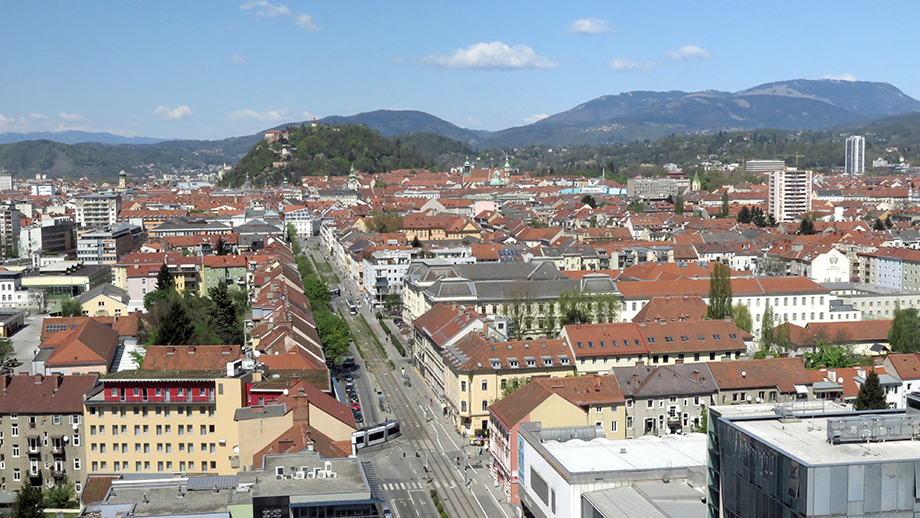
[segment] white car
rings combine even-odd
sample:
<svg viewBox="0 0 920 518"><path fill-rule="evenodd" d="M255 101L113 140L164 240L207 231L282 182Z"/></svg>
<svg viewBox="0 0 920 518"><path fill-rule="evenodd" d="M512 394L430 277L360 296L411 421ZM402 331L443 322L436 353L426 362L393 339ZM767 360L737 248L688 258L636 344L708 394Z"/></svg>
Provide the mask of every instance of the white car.
<svg viewBox="0 0 920 518"><path fill-rule="evenodd" d="M382 506L383 516L385 518L391 518L393 517L392 513L388 507L388 506L383 505L385 506Z"/></svg>

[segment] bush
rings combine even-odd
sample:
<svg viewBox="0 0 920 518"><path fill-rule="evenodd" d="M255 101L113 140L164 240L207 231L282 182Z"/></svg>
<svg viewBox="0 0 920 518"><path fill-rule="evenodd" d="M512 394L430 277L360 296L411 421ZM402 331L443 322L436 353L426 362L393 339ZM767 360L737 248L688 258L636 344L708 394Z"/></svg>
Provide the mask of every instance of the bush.
<svg viewBox="0 0 920 518"><path fill-rule="evenodd" d="M431 489L430 492L430 496L433 500L438 498L437 492L435 489Z"/></svg>
<svg viewBox="0 0 920 518"><path fill-rule="evenodd" d="M445 512L442 511L440 514L441 518L449 518L449 515Z"/></svg>
<svg viewBox="0 0 920 518"><path fill-rule="evenodd" d="M441 502L437 502L435 505L436 508L439 513L443 513L444 510L443 505Z"/></svg>

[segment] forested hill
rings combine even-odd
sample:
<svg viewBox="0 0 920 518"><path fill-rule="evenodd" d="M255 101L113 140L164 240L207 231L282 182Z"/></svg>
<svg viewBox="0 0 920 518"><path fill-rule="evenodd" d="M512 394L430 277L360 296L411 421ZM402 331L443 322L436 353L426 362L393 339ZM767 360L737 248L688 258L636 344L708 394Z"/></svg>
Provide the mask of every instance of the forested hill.
<svg viewBox="0 0 920 518"><path fill-rule="evenodd" d="M229 173L224 176L222 183L234 187L242 184L248 176L254 185L280 185L284 179L292 183L299 183L300 177L324 175L338 176L347 175L352 165L356 170L367 173L378 173L396 169L435 169L437 165L435 159L400 142L398 138L391 140L365 126L351 125L336 127L321 125L315 127L303 125L289 128L287 143L261 141L255 145ZM286 146L290 151L290 158L282 153ZM276 168L272 163L284 163Z"/></svg>

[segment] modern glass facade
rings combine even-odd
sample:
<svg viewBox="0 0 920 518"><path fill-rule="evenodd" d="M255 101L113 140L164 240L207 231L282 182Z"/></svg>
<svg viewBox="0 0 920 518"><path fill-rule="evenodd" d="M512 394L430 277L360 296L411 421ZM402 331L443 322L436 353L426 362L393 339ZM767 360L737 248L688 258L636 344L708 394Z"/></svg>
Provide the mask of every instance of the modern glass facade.
<svg viewBox="0 0 920 518"><path fill-rule="evenodd" d="M841 449L839 455L834 454L833 463L806 463L785 453L782 444L773 444L754 435L729 418L720 418L717 411L713 411L709 425L709 517L755 517L778 518L813 517L920 517L920 459L911 454L916 451L912 446L905 448L905 459L891 459L889 454L882 456L872 451L872 445L863 443L834 446ZM803 416L787 427L813 427ZM789 441L799 440L797 431L789 434ZM779 421L780 416L768 416L772 420Z"/></svg>

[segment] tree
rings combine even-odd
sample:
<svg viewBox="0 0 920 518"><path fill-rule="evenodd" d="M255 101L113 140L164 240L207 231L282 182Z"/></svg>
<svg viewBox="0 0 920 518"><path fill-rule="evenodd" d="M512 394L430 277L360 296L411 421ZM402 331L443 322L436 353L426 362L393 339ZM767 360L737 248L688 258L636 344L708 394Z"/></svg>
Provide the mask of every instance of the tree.
<svg viewBox="0 0 920 518"><path fill-rule="evenodd" d="M377 209L371 214L371 219L367 220L368 231L379 233L394 233L399 232L402 227L402 219L396 211Z"/></svg>
<svg viewBox="0 0 920 518"><path fill-rule="evenodd" d="M701 433L708 433L708 421L709 409L706 407L702 408L699 423L695 431Z"/></svg>
<svg viewBox="0 0 920 518"><path fill-rule="evenodd" d="M11 339L7 337L0 337L0 365L4 364L8 361L15 358L15 350Z"/></svg>
<svg viewBox="0 0 920 518"><path fill-rule="evenodd" d="M732 317L737 327L751 334L753 327L753 323L751 314L749 308L743 303L739 302L732 306Z"/></svg>
<svg viewBox="0 0 920 518"><path fill-rule="evenodd" d="M44 507L52 509L66 509L76 507L77 503L75 500L76 493L74 484L65 476L63 479L58 481L54 487L44 493Z"/></svg>
<svg viewBox="0 0 920 518"><path fill-rule="evenodd" d="M423 248L423 244L419 238L418 235L415 235L412 240L410 244L413 248Z"/></svg>
<svg viewBox="0 0 920 518"><path fill-rule="evenodd" d="M639 213L644 213L647 207L645 202L641 200L635 200L628 203L627 207L628 211Z"/></svg>
<svg viewBox="0 0 920 518"><path fill-rule="evenodd" d="M740 223L749 223L753 222L753 217L751 211L748 206L743 206L740 210L737 216L737 221Z"/></svg>
<svg viewBox="0 0 920 518"><path fill-rule="evenodd" d="M850 352L846 347L839 345L830 345L824 340L817 340L814 352L807 351L803 353L805 367L809 369L815 369L823 366L832 369L851 367L854 363L853 358Z"/></svg>
<svg viewBox="0 0 920 518"><path fill-rule="evenodd" d="M889 408L884 389L881 387L878 374L872 369L868 374L857 395L855 406L855 410L872 410L885 409Z"/></svg>
<svg viewBox="0 0 920 518"><path fill-rule="evenodd" d="M767 301L762 319L760 338L761 350L767 351L772 350L775 341L774 336L774 315L772 307Z"/></svg>
<svg viewBox="0 0 920 518"><path fill-rule="evenodd" d="M221 256L228 255L229 251L229 247L225 241L219 236L215 246L215 255Z"/></svg>
<svg viewBox="0 0 920 518"><path fill-rule="evenodd" d="M593 197L589 194L587 194L581 199L581 203L582 203L586 204L593 209L597 209L597 204Z"/></svg>
<svg viewBox="0 0 920 518"><path fill-rule="evenodd" d="M684 198L682 194L678 194L678 195L674 197L674 213L677 215L684 215Z"/></svg>
<svg viewBox="0 0 920 518"><path fill-rule="evenodd" d="M722 319L731 315L732 305L732 291L730 273L729 269L725 264L717 263L714 268L710 278L709 301L707 312L707 318L712 319Z"/></svg>
<svg viewBox="0 0 920 518"><path fill-rule="evenodd" d="M319 336L325 358L335 363L339 363L348 353L352 336L348 325L341 317L324 308L319 310L314 310L314 319L317 325L317 332Z"/></svg>
<svg viewBox="0 0 920 518"><path fill-rule="evenodd" d="M729 217L729 202L728 191L723 192L721 199L721 204L720 208L719 217L723 219Z"/></svg>
<svg viewBox="0 0 920 518"><path fill-rule="evenodd" d="M239 344L243 344L243 334L242 323L238 317L236 309L233 304L227 287L225 283L221 282L216 286L209 288L208 293L212 310L212 329L220 338L224 345Z"/></svg>
<svg viewBox="0 0 920 518"><path fill-rule="evenodd" d="M507 382L502 390L501 397L502 398L506 397L525 385L530 382L531 378L529 377L517 377L508 379Z"/></svg>
<svg viewBox="0 0 920 518"><path fill-rule="evenodd" d="M877 231L882 231L886 230L886 226L885 225L881 220L877 218L873 224L872 230Z"/></svg>
<svg viewBox="0 0 920 518"><path fill-rule="evenodd" d="M61 311L61 317L70 317L83 316L83 311L82 306L77 298L71 298L62 302Z"/></svg>
<svg viewBox="0 0 920 518"><path fill-rule="evenodd" d="M304 288L304 295L309 299L312 309L325 308L332 299L332 295L329 290L325 282L312 275L303 278Z"/></svg>
<svg viewBox="0 0 920 518"><path fill-rule="evenodd" d="M816 232L814 228L814 221L807 217L802 219L800 226L797 232L798 235L814 235Z"/></svg>
<svg viewBox="0 0 920 518"><path fill-rule="evenodd" d="M159 291L167 291L173 288L175 284L175 280L170 272L166 263L163 263L158 271L156 285L155 289Z"/></svg>
<svg viewBox="0 0 920 518"><path fill-rule="evenodd" d="M384 303L384 308L388 313L397 315L402 312L403 304L402 295L398 293L390 293L385 296Z"/></svg>
<svg viewBox="0 0 920 518"><path fill-rule="evenodd" d="M301 248L298 239L296 230L293 223L288 223L286 231L287 241L290 243L292 252L295 256L300 254Z"/></svg>
<svg viewBox="0 0 920 518"><path fill-rule="evenodd" d="M40 486L33 486L27 482L23 482L22 486L17 492L16 496L12 505L12 518L43 518L43 512L45 508L42 492Z"/></svg>
<svg viewBox="0 0 920 518"><path fill-rule="evenodd" d="M888 342L893 352L907 353L920 352L920 315L917 308L911 308L901 309L895 309L894 316L888 335Z"/></svg>
<svg viewBox="0 0 920 518"><path fill-rule="evenodd" d="M152 334L154 341L150 345L190 345L194 330L183 300L177 296L172 298L167 302L166 313L155 333Z"/></svg>

